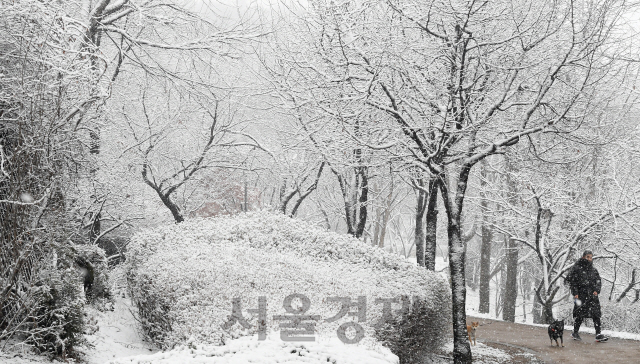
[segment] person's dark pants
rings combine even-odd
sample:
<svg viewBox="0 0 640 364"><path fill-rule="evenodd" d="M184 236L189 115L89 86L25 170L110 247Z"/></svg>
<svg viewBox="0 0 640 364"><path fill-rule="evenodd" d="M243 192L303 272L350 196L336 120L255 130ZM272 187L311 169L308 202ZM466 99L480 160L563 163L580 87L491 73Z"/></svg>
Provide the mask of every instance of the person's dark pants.
<svg viewBox="0 0 640 364"><path fill-rule="evenodd" d="M595 330L596 331L596 335L599 335L601 332L601 322L600 317L592 317L593 321ZM574 333L578 333L580 327L583 321L583 317L576 317L574 323Z"/></svg>

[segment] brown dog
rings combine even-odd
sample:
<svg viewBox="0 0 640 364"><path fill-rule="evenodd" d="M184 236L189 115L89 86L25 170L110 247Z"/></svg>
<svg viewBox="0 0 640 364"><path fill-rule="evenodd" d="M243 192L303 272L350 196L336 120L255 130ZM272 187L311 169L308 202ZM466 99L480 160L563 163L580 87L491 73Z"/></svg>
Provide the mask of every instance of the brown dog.
<svg viewBox="0 0 640 364"><path fill-rule="evenodd" d="M467 325L467 331L470 344L476 345L476 330L478 326L479 328L479 322L471 322L471 324L469 325ZM473 342L472 340L473 338Z"/></svg>

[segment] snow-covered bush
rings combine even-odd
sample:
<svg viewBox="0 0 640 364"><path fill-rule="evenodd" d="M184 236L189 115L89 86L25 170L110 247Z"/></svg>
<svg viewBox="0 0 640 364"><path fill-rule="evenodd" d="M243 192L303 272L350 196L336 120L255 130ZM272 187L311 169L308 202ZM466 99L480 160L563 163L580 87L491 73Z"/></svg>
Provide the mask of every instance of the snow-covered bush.
<svg viewBox="0 0 640 364"><path fill-rule="evenodd" d="M25 342L33 346L41 352L46 352L65 357L73 353L74 347L81 342L84 325L83 313L84 303L77 284L77 273L67 269L44 269L39 272L40 279L37 285L31 293L33 298L31 302L33 308L26 317L23 328L26 338Z"/></svg>
<svg viewBox="0 0 640 364"><path fill-rule="evenodd" d="M617 303L602 297L600 299L602 316L601 317L602 326L603 330L608 330L640 334L640 325L637 323L640 322L640 304ZM569 325L574 325L573 315L572 317L573 308L573 304L567 304L560 308L558 315L560 317L567 317L565 322ZM583 326L593 327L593 321L589 319L584 321Z"/></svg>
<svg viewBox="0 0 640 364"><path fill-rule="evenodd" d="M376 330L376 337L387 347L399 357L400 364L404 364L423 363L428 354L433 352L442 346L444 338L449 335L444 335L448 326L444 320L439 319L440 312L431 309L429 303L421 299L417 299L398 315L389 318L384 325ZM434 294L440 294L440 297L431 297L437 301L446 301L448 297L443 291L439 291Z"/></svg>
<svg viewBox="0 0 640 364"><path fill-rule="evenodd" d="M602 299L601 298L602 306L602 316L601 320L604 328L616 331L619 331L640 334L640 304L629 304L617 303Z"/></svg>
<svg viewBox="0 0 640 364"><path fill-rule="evenodd" d="M85 298L93 302L111 300L111 294L104 251L96 246L72 244L53 245L51 256L40 261L38 266L34 267L33 285L24 290L15 290L24 313L20 317L22 323L16 330L17 338L40 351L64 357L74 354L74 349L82 340L85 326L84 315ZM78 267L79 261L84 266L90 267L92 278L92 288L83 295L83 278Z"/></svg>
<svg viewBox="0 0 640 364"><path fill-rule="evenodd" d="M375 325L390 314L383 314L383 308L397 312L403 307L402 302L380 301L405 296L422 300L422 311L427 313L421 329L413 332L429 343L442 342L444 328L450 317L450 299L446 282L442 277L400 257L364 243L352 237L323 230L306 222L267 212L256 212L233 217L192 220L155 230L141 232L132 238L127 257L127 275L133 300L139 309L139 317L145 331L155 343L164 348L189 342L212 344L221 344L232 338L257 333L259 318L269 331L280 326L281 334L286 330L274 315L286 314L283 303L289 295L298 294L309 298L307 315L320 315L314 328L319 337L336 337L340 325L362 326L362 344L375 342ZM243 317L251 327L245 328L238 322L231 326L224 326L232 317L233 301L238 298ZM358 303L367 311L357 310L352 306L335 320L326 321L340 313L342 305L336 297ZM292 300L289 314L300 307L301 296ZM259 307L260 297L265 299L266 307L260 318ZM347 329L347 339L355 339L353 329Z"/></svg>
<svg viewBox="0 0 640 364"><path fill-rule="evenodd" d="M49 256L37 262L37 266L33 266L33 273L30 286L18 286L14 292L15 298L13 305L19 304L19 310L14 310L14 318L20 323L13 332L13 338L30 346L41 352L66 357L74 354L74 349L83 339L82 334L85 326L83 313L84 305L84 298L79 273L75 266L75 261L78 257L76 252L68 246L54 246Z"/></svg>
<svg viewBox="0 0 640 364"><path fill-rule="evenodd" d="M148 276L142 274L132 286L134 302L137 308L138 317L148 338L153 342L165 347L170 343L175 343L175 340L171 337L172 329L172 323L175 319L171 311L172 307L170 302L171 296L164 293L161 287Z"/></svg>
<svg viewBox="0 0 640 364"><path fill-rule="evenodd" d="M640 325L638 324L640 321L640 305L638 304L618 303L602 298L600 298L602 315L601 319L603 329L631 333L640 334ZM586 325L593 326L591 320L587 320ZM573 324L573 320L569 321Z"/></svg>

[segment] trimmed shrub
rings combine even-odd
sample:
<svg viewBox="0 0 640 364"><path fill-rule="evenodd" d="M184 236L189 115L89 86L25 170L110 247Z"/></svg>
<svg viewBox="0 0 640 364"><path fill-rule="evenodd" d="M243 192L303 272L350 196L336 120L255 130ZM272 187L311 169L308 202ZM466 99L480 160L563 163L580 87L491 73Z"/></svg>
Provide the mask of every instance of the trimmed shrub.
<svg viewBox="0 0 640 364"><path fill-rule="evenodd" d="M602 315L601 319L604 330L608 330L640 334L640 325L637 323L640 322L640 304L629 304L628 302L618 303L600 297ZM568 325L573 325L574 322L572 314L573 310L573 304L567 304L560 308L558 315L561 317L568 317L565 321ZM584 326L593 327L593 320L587 319L583 324Z"/></svg>
<svg viewBox="0 0 640 364"><path fill-rule="evenodd" d="M45 259L39 261L37 265L33 267L32 283L28 286L18 287L15 293L15 304L20 303L20 311L16 311L21 324L14 331L15 337L43 353L48 353L65 358L74 354L74 347L83 341L84 321L84 300L79 274L74 265L77 255L73 249L68 247L62 248L58 246L52 250L52 254Z"/></svg>
<svg viewBox="0 0 640 364"><path fill-rule="evenodd" d="M376 299L389 299L405 295L419 297L424 316L415 317L423 323L423 330L403 331L408 335L417 335L413 340L435 344L441 338L450 316L450 301L446 281L440 276L400 257L364 243L352 237L327 231L302 221L267 212L256 212L233 217L188 220L180 224L142 232L134 236L129 247L126 266L131 296L139 310L138 314L144 330L152 341L164 349L185 343L222 344L230 339L259 332L258 319L271 331L282 322L272 316L286 314L282 303L290 294L301 294L309 298L310 309L305 314L320 315L314 329L322 337L335 336L342 324L362 327L363 344L375 342L375 327L378 321L389 316L383 312L384 304ZM366 305L366 317L359 317L353 307L341 317L326 322L341 312L342 303L330 297L340 297ZM250 327L245 328L239 323L227 325L232 316L232 301L239 298L241 311ZM252 310L258 308L261 295L265 299L267 318ZM395 311L402 307L402 303L394 303L388 307ZM353 339L353 331L347 331L347 339Z"/></svg>
<svg viewBox="0 0 640 364"><path fill-rule="evenodd" d="M74 271L57 269L45 270L39 271L40 275L39 283L33 292L33 309L29 314L25 322L26 343L32 345L41 352L46 352L65 357L73 354L74 347L83 340L84 322L83 313L84 303L77 286L77 275Z"/></svg>
<svg viewBox="0 0 640 364"><path fill-rule="evenodd" d="M17 333L24 342L32 346L39 351L53 354L64 358L74 355L74 348L83 341L83 333L85 328L84 315L85 297L89 302L102 303L112 299L107 271L106 261L103 250L95 246L85 245L66 245L55 247L53 255L47 259L42 260L34 270L38 274L34 279L34 284L21 293L18 300L23 308L24 313L22 319L23 324L18 328ZM92 274L92 286L83 296L83 278L79 269L79 262L84 267L90 267Z"/></svg>
<svg viewBox="0 0 640 364"><path fill-rule="evenodd" d="M640 334L640 325L638 324L640 321L640 304L617 303L602 299L601 301L602 305L602 318L601 318L604 328L616 331L620 331L638 334Z"/></svg>
<svg viewBox="0 0 640 364"><path fill-rule="evenodd" d="M152 342L156 343L165 348L176 343L170 335L172 332L172 324L176 319L171 311L172 306L169 300L170 296L154 290L159 287L149 277L143 274L136 283L135 288L134 302L137 308L138 318L147 336Z"/></svg>
<svg viewBox="0 0 640 364"><path fill-rule="evenodd" d="M445 333L449 327L448 322L436 316L443 314L430 308L429 303L419 297L398 315L388 318L376 331L376 338L398 356L400 364L422 363L429 353L433 353L443 346L448 337ZM448 290L440 290L431 296L437 300L446 302L448 295Z"/></svg>

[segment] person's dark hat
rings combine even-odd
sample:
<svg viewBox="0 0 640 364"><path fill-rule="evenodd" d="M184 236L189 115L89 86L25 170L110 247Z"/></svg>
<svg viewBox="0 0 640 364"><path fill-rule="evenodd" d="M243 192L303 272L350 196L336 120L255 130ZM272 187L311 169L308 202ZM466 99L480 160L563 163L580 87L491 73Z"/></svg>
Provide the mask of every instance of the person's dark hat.
<svg viewBox="0 0 640 364"><path fill-rule="evenodd" d="M591 254L589 255L593 255L593 252L590 250L585 250L582 255L582 257L586 257L584 256Z"/></svg>

